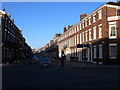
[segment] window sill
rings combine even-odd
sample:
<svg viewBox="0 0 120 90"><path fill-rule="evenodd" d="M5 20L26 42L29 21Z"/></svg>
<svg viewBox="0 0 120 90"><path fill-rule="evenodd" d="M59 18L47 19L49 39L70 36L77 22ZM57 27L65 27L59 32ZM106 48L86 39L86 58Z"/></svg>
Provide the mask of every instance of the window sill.
<svg viewBox="0 0 120 90"><path fill-rule="evenodd" d="M116 59L116 57L110 57L110 59Z"/></svg>
<svg viewBox="0 0 120 90"><path fill-rule="evenodd" d="M103 59L103 57L99 57L99 59Z"/></svg>

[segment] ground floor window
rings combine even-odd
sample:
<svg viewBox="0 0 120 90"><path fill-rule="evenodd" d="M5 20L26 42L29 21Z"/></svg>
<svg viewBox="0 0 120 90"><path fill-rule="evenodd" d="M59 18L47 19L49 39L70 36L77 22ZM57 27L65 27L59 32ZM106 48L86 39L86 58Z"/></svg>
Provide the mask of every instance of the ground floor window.
<svg viewBox="0 0 120 90"><path fill-rule="evenodd" d="M96 58L96 52L97 54L96 50L96 46L94 46L93 49L93 58Z"/></svg>
<svg viewBox="0 0 120 90"><path fill-rule="evenodd" d="M99 45L99 58L100 58L104 57L102 55L102 45Z"/></svg>
<svg viewBox="0 0 120 90"><path fill-rule="evenodd" d="M117 56L117 44L109 44L109 54L110 58L116 58Z"/></svg>

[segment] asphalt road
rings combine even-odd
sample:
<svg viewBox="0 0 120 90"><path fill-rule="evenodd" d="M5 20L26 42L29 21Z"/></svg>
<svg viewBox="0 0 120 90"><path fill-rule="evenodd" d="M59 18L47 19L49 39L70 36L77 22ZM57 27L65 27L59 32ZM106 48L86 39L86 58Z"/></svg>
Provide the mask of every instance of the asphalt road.
<svg viewBox="0 0 120 90"><path fill-rule="evenodd" d="M2 75L3 75L2 81L3 88L119 88L120 85L119 84L120 79L119 76L119 69L117 68L110 68L88 69L80 69L65 67L61 68L63 67L53 65L52 67L48 68L42 68L37 64L30 65L26 64L28 65L23 65L13 66L3 67L3 71Z"/></svg>

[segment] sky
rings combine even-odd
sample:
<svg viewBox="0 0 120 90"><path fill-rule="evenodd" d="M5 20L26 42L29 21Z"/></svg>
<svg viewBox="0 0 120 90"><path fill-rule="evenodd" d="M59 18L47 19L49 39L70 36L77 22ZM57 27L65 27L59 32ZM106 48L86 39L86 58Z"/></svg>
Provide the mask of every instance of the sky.
<svg viewBox="0 0 120 90"><path fill-rule="evenodd" d="M3 2L2 5L2 9L5 9L7 13L11 13L11 18L14 18L15 22L19 29L23 31L23 35L26 39L26 42L33 48L39 49L40 48L44 46L52 40L55 34L58 33L63 33L63 29L66 25L66 27L69 25L74 25L80 21L80 14L89 14L91 13L99 7L104 4L106 3L104 2Z"/></svg>

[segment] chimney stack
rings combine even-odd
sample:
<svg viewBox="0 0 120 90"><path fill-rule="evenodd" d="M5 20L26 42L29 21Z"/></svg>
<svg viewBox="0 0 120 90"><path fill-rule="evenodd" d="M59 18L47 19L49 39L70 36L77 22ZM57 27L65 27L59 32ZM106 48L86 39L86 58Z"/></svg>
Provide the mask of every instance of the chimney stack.
<svg viewBox="0 0 120 90"><path fill-rule="evenodd" d="M14 19L10 20L14 23Z"/></svg>
<svg viewBox="0 0 120 90"><path fill-rule="evenodd" d="M80 21L86 17L87 16L89 15L87 14L81 14L80 17Z"/></svg>
<svg viewBox="0 0 120 90"><path fill-rule="evenodd" d="M7 15L10 19L11 18L11 14L9 13L7 13Z"/></svg>
<svg viewBox="0 0 120 90"><path fill-rule="evenodd" d="M74 26L72 25L68 25L68 29L69 29Z"/></svg>
<svg viewBox="0 0 120 90"><path fill-rule="evenodd" d="M22 30L20 30L21 35L22 34Z"/></svg>
<svg viewBox="0 0 120 90"><path fill-rule="evenodd" d="M66 27L64 27L64 34L67 30Z"/></svg>

